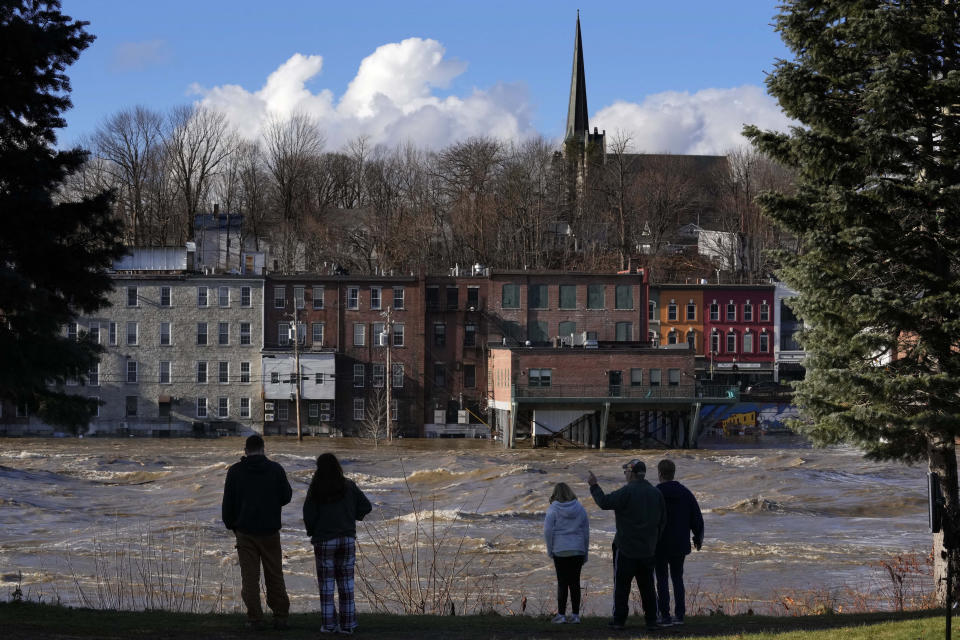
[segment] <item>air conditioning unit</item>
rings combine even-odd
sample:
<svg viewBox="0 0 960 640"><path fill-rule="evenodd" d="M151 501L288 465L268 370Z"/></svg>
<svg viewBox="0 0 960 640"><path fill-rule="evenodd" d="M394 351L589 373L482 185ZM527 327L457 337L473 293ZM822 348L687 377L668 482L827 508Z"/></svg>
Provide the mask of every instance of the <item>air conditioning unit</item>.
<svg viewBox="0 0 960 640"><path fill-rule="evenodd" d="M388 332L377 333L377 347L386 347L388 344L389 336Z"/></svg>
<svg viewBox="0 0 960 640"><path fill-rule="evenodd" d="M274 410L274 403L272 402L265 402L264 404L264 408L265 412L273 412Z"/></svg>
<svg viewBox="0 0 960 640"><path fill-rule="evenodd" d="M274 421L274 414L272 413L265 413L264 417L264 421L266 422L270 422Z"/></svg>
<svg viewBox="0 0 960 640"><path fill-rule="evenodd" d="M329 413L321 413L320 416L320 421L323 422L328 422L332 419L331 418Z"/></svg>

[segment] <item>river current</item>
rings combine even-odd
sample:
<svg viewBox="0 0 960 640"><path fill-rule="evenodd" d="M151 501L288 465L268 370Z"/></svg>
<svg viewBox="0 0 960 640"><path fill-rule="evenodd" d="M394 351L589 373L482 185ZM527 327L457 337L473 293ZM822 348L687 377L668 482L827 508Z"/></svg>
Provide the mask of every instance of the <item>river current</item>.
<svg viewBox="0 0 960 640"><path fill-rule="evenodd" d="M703 549L687 558L688 610L752 608L775 611L785 594L816 593L841 600L851 592L880 594L885 588L880 562L900 553L928 554L931 539L926 530L925 468L867 461L854 448L813 449L796 437L765 437L762 441L729 439L703 443L703 449L687 451L503 450L498 443L456 440L409 440L390 445L344 439L267 439L267 455L284 466L294 489L294 500L283 511L284 567L294 612L318 608L312 551L299 514L317 454L331 450L374 504L374 512L357 529L363 570L372 583L358 592L360 610L369 610L372 591L388 596L396 591L375 574L399 570L387 559L422 545L419 566L422 576L435 556L440 578L457 571L452 591L434 598L467 611L491 607L506 612L549 613L554 607L555 578L542 539L543 518L554 483L568 482L587 509L591 526L590 556L583 573L586 613L607 613L611 603L611 543L614 531L613 513L600 511L591 500L584 477L593 469L605 491L622 485L621 464L636 456L652 470L663 456L677 462L677 478L695 493L704 512L706 535ZM220 522L220 502L226 468L240 458L243 440L86 439L0 439L0 597L6 599L18 586L26 598L93 606L150 607L233 611L239 606L239 577L231 535Z"/></svg>

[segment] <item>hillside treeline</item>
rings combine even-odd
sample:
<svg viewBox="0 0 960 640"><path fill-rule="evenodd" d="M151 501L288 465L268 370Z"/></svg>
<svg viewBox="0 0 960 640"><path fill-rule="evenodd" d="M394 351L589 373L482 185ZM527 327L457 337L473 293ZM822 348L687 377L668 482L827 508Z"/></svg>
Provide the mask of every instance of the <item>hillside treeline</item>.
<svg viewBox="0 0 960 640"><path fill-rule="evenodd" d="M768 250L792 245L758 209L753 198L763 190L788 188L792 180L782 168L751 151L740 149L706 164L695 157L629 154L630 139L621 135L608 141L606 159L578 174L572 162L561 157L559 145L540 137L510 143L491 138L472 138L436 151L409 144L388 148L358 137L340 149L327 149L322 126L304 113L268 121L256 137L232 129L225 114L194 105L162 113L138 106L110 115L84 143L91 157L68 185L71 195L88 195L110 188L115 194L115 213L124 223L125 243L131 246L178 246L194 238L195 216L219 211L240 217L243 246L257 250L270 249L280 271L329 271L335 264L352 273L436 273L476 263L502 269L612 270L631 265L653 267L658 279L712 276L718 266L729 272L728 279L747 282L768 277L774 267ZM688 223L737 234L730 261L707 259L679 246L675 232Z"/></svg>

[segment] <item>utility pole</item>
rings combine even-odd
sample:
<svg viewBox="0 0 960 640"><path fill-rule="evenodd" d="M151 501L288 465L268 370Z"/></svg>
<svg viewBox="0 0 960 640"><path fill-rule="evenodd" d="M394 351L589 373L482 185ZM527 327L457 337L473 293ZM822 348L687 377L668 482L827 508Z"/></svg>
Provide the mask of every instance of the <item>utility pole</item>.
<svg viewBox="0 0 960 640"><path fill-rule="evenodd" d="M295 296L293 303L294 309L292 314L293 322L293 327L290 333L292 337L294 347L295 369L292 378L295 382L295 405L298 442L303 440L301 417L301 376L299 346L298 302Z"/></svg>
<svg viewBox="0 0 960 640"><path fill-rule="evenodd" d="M380 314L386 318L384 331L382 335L385 339L386 343L386 372L385 377L386 399L386 406L385 410L387 437L388 441L392 441L393 432L392 423L392 380L393 376L392 369L391 351L392 347L392 309L389 305L386 310Z"/></svg>

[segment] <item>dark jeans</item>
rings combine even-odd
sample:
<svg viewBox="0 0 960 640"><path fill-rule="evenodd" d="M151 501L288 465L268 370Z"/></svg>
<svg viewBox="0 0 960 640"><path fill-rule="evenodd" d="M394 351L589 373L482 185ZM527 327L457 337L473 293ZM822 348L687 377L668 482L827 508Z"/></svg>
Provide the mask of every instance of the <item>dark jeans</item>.
<svg viewBox="0 0 960 640"><path fill-rule="evenodd" d="M673 586L674 608L674 614L676 618L683 619L685 614L685 590L683 580L683 567L685 558L684 554L676 556L658 556L656 560L656 581L659 613L663 617L670 617L670 595L668 585L668 574Z"/></svg>
<svg viewBox="0 0 960 640"><path fill-rule="evenodd" d="M632 582L635 578L639 590L646 623L651 625L656 623L656 595L654 585L655 557L631 558L623 555L614 547L614 600L613 621L617 624L624 624L629 613L629 596Z"/></svg>
<svg viewBox="0 0 960 640"><path fill-rule="evenodd" d="M241 573L241 597L247 609L248 620L258 621L263 619L263 612L260 599L260 568L262 563L266 592L266 601L276 618L284 618L288 617L290 602L286 592L282 569L282 558L279 533L261 536L248 534L236 531L236 545Z"/></svg>
<svg viewBox="0 0 960 640"><path fill-rule="evenodd" d="M573 614L579 614L581 601L581 593L580 580L581 570L585 560L585 555L562 557L557 556L553 558L556 571L558 587L557 591L558 613L565 614L567 602L568 590L570 597Z"/></svg>

